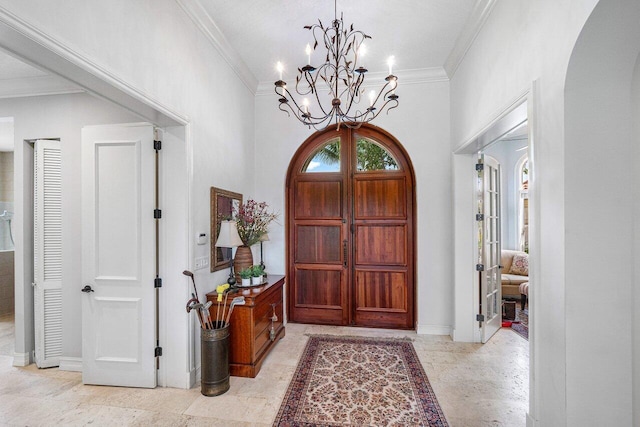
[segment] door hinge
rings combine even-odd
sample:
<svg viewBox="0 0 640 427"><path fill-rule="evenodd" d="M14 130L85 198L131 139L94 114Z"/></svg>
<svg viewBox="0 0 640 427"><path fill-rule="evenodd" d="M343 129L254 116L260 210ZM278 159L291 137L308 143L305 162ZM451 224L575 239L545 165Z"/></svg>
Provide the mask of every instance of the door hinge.
<svg viewBox="0 0 640 427"><path fill-rule="evenodd" d="M162 141L160 140L154 140L153 142L154 150L156 151L160 151L162 148Z"/></svg>
<svg viewBox="0 0 640 427"><path fill-rule="evenodd" d="M154 355L155 357L159 357L162 356L162 347L158 347L160 346L156 347L155 347L154 351Z"/></svg>
<svg viewBox="0 0 640 427"><path fill-rule="evenodd" d="M154 280L154 287L157 288L161 288L162 286L162 279L160 277L156 277Z"/></svg>
<svg viewBox="0 0 640 427"><path fill-rule="evenodd" d="M484 219L484 214L476 214L476 221L483 221Z"/></svg>
<svg viewBox="0 0 640 427"><path fill-rule="evenodd" d="M476 267L476 271L483 271L485 270L485 266L482 264L477 264Z"/></svg>
<svg viewBox="0 0 640 427"><path fill-rule="evenodd" d="M161 209L154 209L154 219L161 219L162 217L162 213Z"/></svg>
<svg viewBox="0 0 640 427"><path fill-rule="evenodd" d="M483 171L484 169L484 164L480 163L479 163L475 165L476 171Z"/></svg>
<svg viewBox="0 0 640 427"><path fill-rule="evenodd" d="M484 315L482 314L477 314L476 317L476 321L480 322L484 322Z"/></svg>

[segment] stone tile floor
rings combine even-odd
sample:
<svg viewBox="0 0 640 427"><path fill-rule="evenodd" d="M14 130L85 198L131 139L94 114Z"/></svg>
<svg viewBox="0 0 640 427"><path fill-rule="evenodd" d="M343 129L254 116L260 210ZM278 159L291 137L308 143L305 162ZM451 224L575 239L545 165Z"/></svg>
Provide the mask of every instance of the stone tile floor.
<svg viewBox="0 0 640 427"><path fill-rule="evenodd" d="M528 403L528 342L509 329L503 328L486 344L453 343L449 337L418 335L414 332L291 324L287 325L286 337L273 349L256 379L231 377L231 389L223 395L215 397L201 396L198 384L190 390L168 388L140 389L82 385L81 373L62 371L56 368L38 369L33 365L22 368L12 367L13 337L13 316L2 316L0 320L0 426L44 426L63 425L122 426L127 425L162 426L268 426L273 422L307 340L307 334L331 334L391 337L409 336L414 340L414 345L442 408L451 426L524 426Z"/></svg>

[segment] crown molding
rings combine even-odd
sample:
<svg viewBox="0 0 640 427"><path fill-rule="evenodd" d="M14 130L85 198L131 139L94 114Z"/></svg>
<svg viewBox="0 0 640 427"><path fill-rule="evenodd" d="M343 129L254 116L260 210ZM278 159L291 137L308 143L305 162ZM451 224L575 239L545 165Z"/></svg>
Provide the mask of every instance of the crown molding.
<svg viewBox="0 0 640 427"><path fill-rule="evenodd" d="M185 12L190 19L195 23L198 28L212 44L235 73L250 91L254 95L258 86L258 81L238 54L232 47L222 32L203 6L199 0L175 0L178 4Z"/></svg>
<svg viewBox="0 0 640 427"><path fill-rule="evenodd" d="M47 95L55 95L79 93L86 92L76 85L56 76L50 75L45 76L41 76L21 78L6 79L0 80L0 98L10 98L27 97Z"/></svg>
<svg viewBox="0 0 640 427"><path fill-rule="evenodd" d="M449 77L443 67L434 67L431 68L399 70L394 73L398 78L398 87L402 87L407 85L420 84L449 81ZM367 73L367 78L362 87L363 89L372 88L380 88L388 74L383 72ZM258 85L256 96L266 96L275 95L273 81L261 81Z"/></svg>
<svg viewBox="0 0 640 427"><path fill-rule="evenodd" d="M161 126L174 126L188 123L188 119L172 110L148 94L143 92L119 77L109 69L97 63L90 58L55 39L0 5L0 47L8 53L33 66L53 75L58 76L97 96L114 103L148 121Z"/></svg>
<svg viewBox="0 0 640 427"><path fill-rule="evenodd" d="M471 13L443 67L450 79L452 78L484 25L497 1L495 0L477 0Z"/></svg>

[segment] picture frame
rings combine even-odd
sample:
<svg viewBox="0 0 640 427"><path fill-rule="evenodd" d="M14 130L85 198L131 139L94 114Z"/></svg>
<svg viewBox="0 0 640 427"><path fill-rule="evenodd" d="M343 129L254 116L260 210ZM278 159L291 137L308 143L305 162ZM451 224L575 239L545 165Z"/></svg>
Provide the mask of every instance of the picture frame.
<svg viewBox="0 0 640 427"><path fill-rule="evenodd" d="M228 268L230 268L232 253L232 248L221 248L215 246L220 228L220 222L225 219L232 219L234 210L236 212L243 202L243 198L242 194L215 187L211 187L210 192L210 208L211 206L210 221L211 225L210 230L211 241L210 266L210 271L212 272Z"/></svg>

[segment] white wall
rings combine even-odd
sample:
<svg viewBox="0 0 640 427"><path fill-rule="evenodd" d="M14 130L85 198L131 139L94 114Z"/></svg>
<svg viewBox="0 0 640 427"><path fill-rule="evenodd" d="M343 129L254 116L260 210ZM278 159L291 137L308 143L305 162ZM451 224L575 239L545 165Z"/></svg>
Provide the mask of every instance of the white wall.
<svg viewBox="0 0 640 427"><path fill-rule="evenodd" d="M402 73L399 73L399 85L397 93L400 97L400 106L388 114L382 113L373 123L394 135L406 150L413 163L416 177L417 227L417 310L418 332L423 333L449 334L451 329L453 303L452 270L452 244L450 236L452 225L451 170L449 140L449 82L435 82L403 85ZM257 171L254 198L267 201L277 212L285 213L285 183L287 170L293 154L306 138L313 133L294 118L289 117L278 109L277 97L271 93L256 96L256 132L255 161ZM284 273L286 260L284 233L285 218L281 214L280 225L273 227L269 234L271 240L265 244L265 262L271 272Z"/></svg>
<svg viewBox="0 0 640 427"><path fill-rule="evenodd" d="M632 92L632 112L634 151L634 178L632 186L635 190L634 200L635 200L634 212L635 224L634 223L635 236L633 257L636 259L640 253L640 166L640 124L640 55L636 63L633 79ZM632 291L633 295L632 303L635 308L632 324L633 336L633 354L637 356L633 358L633 405L634 409L633 420L634 425L640 425L640 356L640 314L640 263L635 262L635 272Z"/></svg>
<svg viewBox="0 0 640 427"><path fill-rule="evenodd" d="M253 161L254 131L254 96L219 53L174 0L147 0L132 2L125 0L75 2L36 0L28 2L13 0L0 0L0 9L33 26L75 54L140 92L147 98L156 101L189 120L187 132L187 154L183 167L191 172L191 194L185 195L191 227L188 232L189 245L182 255L188 265L169 271L165 281L165 295L170 294L170 304L183 306L190 292L188 279L180 274L182 269L193 268L195 256L209 256L209 246L195 246L195 233L209 232L209 187L215 186L247 194L253 193L254 178ZM176 310L170 319L162 319L167 329L164 334L174 347L165 350L163 358L174 375L188 374L183 380L173 379L168 385L187 387L194 381L199 363L199 353L193 319ZM223 282L228 272L221 271L212 274L205 270L198 270L195 275L201 296Z"/></svg>
<svg viewBox="0 0 640 427"><path fill-rule="evenodd" d="M566 306L567 357L567 400L567 422L572 425L600 424L631 425L633 412L633 360L640 356L633 352L633 325L634 313L633 296L637 258L634 254L634 208L638 187L632 185L637 175L637 167L634 161L634 147L631 98L632 78L640 49L640 3L615 0L600 3L589 18L572 54L568 69L565 91L565 150L566 280L565 284ZM592 320L593 306L603 318L616 318L616 328L603 322L583 326ZM598 405L603 405L613 412L606 415L594 409ZM604 264L604 269L586 267Z"/></svg>
<svg viewBox="0 0 640 427"><path fill-rule="evenodd" d="M610 120L621 108L607 99L608 112L593 108L607 86L618 94L620 82L629 93L630 69L625 80L615 82L622 65L614 52L627 52L638 38L632 28L638 4L635 0L606 0L601 2L600 23L584 43L589 45L602 38L607 43L594 45L575 67L584 70L600 63L587 81L580 81L582 90L593 84L593 99L588 91L565 106L565 80L570 59L577 39L597 1L517 1L499 1L451 82L452 124L452 141L455 147L462 144L486 125L536 80L533 114L535 173L532 183L538 202L537 221L538 249L532 260L536 279L532 293L532 360L531 383L535 388L528 425L631 425L631 320L632 246L629 231L633 226L630 208L632 190L626 184L631 177L629 137L625 139L613 128L620 119ZM586 121L576 121L569 126L569 108L574 119L578 116L596 120L582 130L578 127ZM603 320L615 316L616 325ZM609 121L600 121L596 111Z"/></svg>

